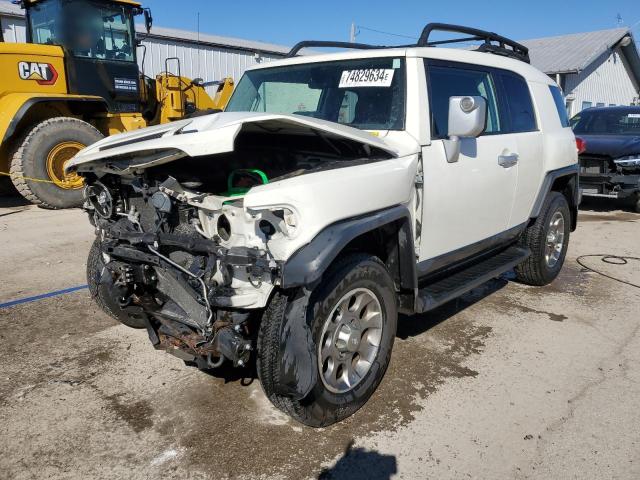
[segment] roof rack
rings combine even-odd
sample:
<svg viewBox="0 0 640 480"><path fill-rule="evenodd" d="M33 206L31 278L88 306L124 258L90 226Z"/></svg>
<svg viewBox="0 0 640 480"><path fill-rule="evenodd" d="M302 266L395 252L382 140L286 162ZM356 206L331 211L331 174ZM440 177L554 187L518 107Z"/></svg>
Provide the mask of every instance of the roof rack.
<svg viewBox="0 0 640 480"><path fill-rule="evenodd" d="M416 44L392 46L385 46L346 42L322 41L314 41L310 40L300 42L291 49L285 58L295 57L303 48L314 47L326 47L356 49L379 49L421 47L434 47L445 44L462 43L473 41L484 41L475 51L490 53L514 58L526 63L530 63L529 51L527 47L519 43L495 33L464 26L440 23L429 23L423 30ZM457 33L469 35L465 37L436 41L428 41L434 31Z"/></svg>
<svg viewBox="0 0 640 480"><path fill-rule="evenodd" d="M416 45L420 47L433 46L455 43L465 43L471 41L483 40L485 42L477 48L477 51L497 54L514 58L530 64L529 52L528 48L519 43L495 33L469 27L440 23L431 23L426 25ZM471 36L468 37L430 42L429 37L435 31L459 33Z"/></svg>
<svg viewBox="0 0 640 480"><path fill-rule="evenodd" d="M296 56L301 49L312 47L327 47L353 49L370 49L391 48L386 46L381 46L359 43L332 41L325 41L305 40L307 41L302 41L294 45L290 51L286 54L285 58L290 58Z"/></svg>

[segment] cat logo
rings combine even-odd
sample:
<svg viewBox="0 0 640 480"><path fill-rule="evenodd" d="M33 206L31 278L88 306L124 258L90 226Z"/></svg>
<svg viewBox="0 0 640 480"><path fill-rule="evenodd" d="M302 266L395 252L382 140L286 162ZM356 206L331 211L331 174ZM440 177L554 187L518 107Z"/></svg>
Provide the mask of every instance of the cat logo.
<svg viewBox="0 0 640 480"><path fill-rule="evenodd" d="M31 62L26 62L22 61L18 63L19 77L23 80L31 80L35 81L40 85L52 85L56 83L58 76L58 74L53 65L47 63Z"/></svg>

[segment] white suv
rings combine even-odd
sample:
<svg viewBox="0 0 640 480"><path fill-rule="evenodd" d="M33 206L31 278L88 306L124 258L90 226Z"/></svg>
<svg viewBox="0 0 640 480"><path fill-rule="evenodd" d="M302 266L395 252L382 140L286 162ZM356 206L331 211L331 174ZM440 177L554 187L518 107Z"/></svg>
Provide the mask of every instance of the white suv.
<svg viewBox="0 0 640 480"><path fill-rule="evenodd" d="M264 391L273 404L306 425L325 426L351 415L366 402L381 381L389 363L399 312L410 315L431 310L514 267L518 281L542 286L554 280L563 265L570 233L576 227L578 187L577 149L559 88L551 79L528 64L527 48L495 34L459 26L430 24L416 45L393 48L329 42L304 42L293 48L289 58L249 69L240 80L226 111L102 139L82 152L67 167L86 178L86 206L98 235L89 257L88 278L92 293L103 309L129 327L146 328L153 344L203 369L219 367L225 363L246 367L254 356ZM441 29L485 42L475 51L435 47L430 34ZM353 52L295 56L301 48L312 46L352 47Z"/></svg>

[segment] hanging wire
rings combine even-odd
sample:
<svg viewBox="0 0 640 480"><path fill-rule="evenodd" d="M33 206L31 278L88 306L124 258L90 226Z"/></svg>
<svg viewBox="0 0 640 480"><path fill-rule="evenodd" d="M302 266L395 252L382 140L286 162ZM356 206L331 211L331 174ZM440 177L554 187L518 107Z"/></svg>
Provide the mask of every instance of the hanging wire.
<svg viewBox="0 0 640 480"><path fill-rule="evenodd" d="M364 30L381 34L397 37L415 40L419 39L418 38L418 37L401 34L393 33L375 29L369 27L357 25L358 30ZM358 33L360 32L356 32L356 36Z"/></svg>

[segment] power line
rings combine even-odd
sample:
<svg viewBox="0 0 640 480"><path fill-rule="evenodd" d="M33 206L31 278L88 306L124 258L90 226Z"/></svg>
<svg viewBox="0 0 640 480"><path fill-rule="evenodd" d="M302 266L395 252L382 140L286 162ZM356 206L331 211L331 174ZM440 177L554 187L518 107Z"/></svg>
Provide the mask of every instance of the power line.
<svg viewBox="0 0 640 480"><path fill-rule="evenodd" d="M371 28L369 27L358 25L357 28L361 30L364 30L373 32L386 35L403 38L415 40L417 40L418 37L401 34L394 33L380 30Z"/></svg>

